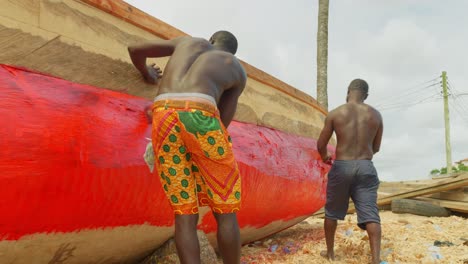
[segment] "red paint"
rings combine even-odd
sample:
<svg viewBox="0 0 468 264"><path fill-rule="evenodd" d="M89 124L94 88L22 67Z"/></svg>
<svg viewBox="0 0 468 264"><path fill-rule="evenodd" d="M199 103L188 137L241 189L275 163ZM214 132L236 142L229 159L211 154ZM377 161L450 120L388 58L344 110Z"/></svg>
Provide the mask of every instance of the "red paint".
<svg viewBox="0 0 468 264"><path fill-rule="evenodd" d="M0 240L15 240L27 234L50 232L69 232L83 229L135 225L147 222L156 226L173 226L173 215L160 184L159 177L150 174L142 157L151 131L145 111L152 104L148 100L112 91L74 83L10 66L0 65ZM260 227L278 219L288 219L313 213L324 204L324 174L329 167L319 162L314 140L248 124L233 122L229 129L234 142L234 149L243 178L243 207L238 216L241 227L253 226ZM201 228L207 231L213 231L215 227L210 213L203 221Z"/></svg>
<svg viewBox="0 0 468 264"><path fill-rule="evenodd" d="M325 201L325 190L326 184L324 175L328 172L329 166L320 161L319 155L316 149L316 140L284 133L276 130L243 123L237 123L230 127L229 131L233 139L234 151L238 161L241 173L243 194L241 211L238 215L239 222L241 227L260 227L275 220L290 220L297 217L311 215L323 206ZM204 218L199 227L207 233L215 231L216 227L214 217L210 216Z"/></svg>

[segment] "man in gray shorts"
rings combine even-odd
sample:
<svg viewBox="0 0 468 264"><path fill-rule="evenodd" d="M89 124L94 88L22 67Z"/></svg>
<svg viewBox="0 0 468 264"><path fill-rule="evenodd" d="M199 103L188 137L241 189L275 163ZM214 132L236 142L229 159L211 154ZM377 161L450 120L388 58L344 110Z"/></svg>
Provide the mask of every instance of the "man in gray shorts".
<svg viewBox="0 0 468 264"><path fill-rule="evenodd" d="M324 225L327 249L322 255L334 261L334 237L337 225L337 220L343 220L347 212L350 196L355 205L358 218L358 226L368 232L372 257L372 263L380 263L380 248L381 234L380 219L376 201L379 182L376 170L372 162L373 155L379 151L383 132L383 124L381 114L372 107L364 103L368 95L368 85L364 80L356 79L349 84L346 103L329 112L317 144L318 150L324 162L331 163L331 157L327 151L327 143L335 131L337 139L336 158L328 175L327 196Z"/></svg>

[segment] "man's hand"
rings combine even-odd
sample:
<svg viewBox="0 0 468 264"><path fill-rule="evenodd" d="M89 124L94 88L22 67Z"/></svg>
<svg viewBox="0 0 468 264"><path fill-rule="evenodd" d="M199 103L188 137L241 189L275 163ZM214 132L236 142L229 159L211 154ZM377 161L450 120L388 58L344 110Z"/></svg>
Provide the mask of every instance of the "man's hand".
<svg viewBox="0 0 468 264"><path fill-rule="evenodd" d="M323 162L329 165L332 165L332 157L328 152L326 156L327 157L321 157Z"/></svg>
<svg viewBox="0 0 468 264"><path fill-rule="evenodd" d="M153 62L150 66L146 66L146 72L142 74L146 82L152 84L157 84L158 80L162 78L162 71L159 66L158 66L154 63Z"/></svg>

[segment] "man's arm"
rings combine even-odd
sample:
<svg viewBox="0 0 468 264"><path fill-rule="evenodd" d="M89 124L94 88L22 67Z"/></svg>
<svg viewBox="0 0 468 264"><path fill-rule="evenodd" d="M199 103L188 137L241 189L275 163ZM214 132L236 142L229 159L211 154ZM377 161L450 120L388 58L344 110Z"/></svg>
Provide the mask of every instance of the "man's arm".
<svg viewBox="0 0 468 264"><path fill-rule="evenodd" d="M330 139L334 131L332 117L330 113L329 114L325 120L325 124L320 134L319 138L317 142L317 148L322 160L325 162L330 162L331 157L328 155L327 146Z"/></svg>
<svg viewBox="0 0 468 264"><path fill-rule="evenodd" d="M380 119L380 124L375 137L373 141L373 153L376 154L380 149L382 139L383 131L383 122L381 116Z"/></svg>
<svg viewBox="0 0 468 264"><path fill-rule="evenodd" d="M147 81L154 84L161 73L158 67L154 68L146 65L146 59L150 57L152 58L157 57L164 57L172 55L178 43L187 37L181 37L176 39L168 40L155 40L147 42L140 44L132 45L128 47L128 51L133 64L138 69L145 79Z"/></svg>
<svg viewBox="0 0 468 264"><path fill-rule="evenodd" d="M226 128L228 127L233 118L237 108L238 99L245 87L247 78L245 71L241 67L242 72L241 73L241 78L236 86L225 91L223 93L218 104L218 108L220 112L220 116L221 120Z"/></svg>

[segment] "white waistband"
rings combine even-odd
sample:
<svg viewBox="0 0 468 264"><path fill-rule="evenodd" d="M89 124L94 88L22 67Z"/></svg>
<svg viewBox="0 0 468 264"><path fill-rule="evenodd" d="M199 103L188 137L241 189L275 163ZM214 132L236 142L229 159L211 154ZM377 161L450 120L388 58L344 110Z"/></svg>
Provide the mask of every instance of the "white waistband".
<svg viewBox="0 0 468 264"><path fill-rule="evenodd" d="M185 98L189 99L195 97L205 99L209 101L214 105L216 106L217 104L215 99L211 96L206 94L200 93L163 93L165 94L161 94L155 97L154 101L156 101L168 99L173 99L178 98L182 99Z"/></svg>

